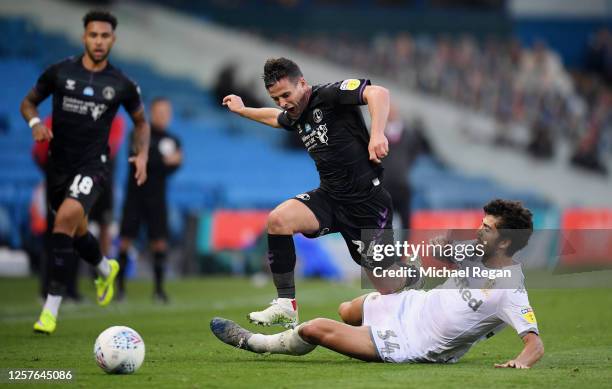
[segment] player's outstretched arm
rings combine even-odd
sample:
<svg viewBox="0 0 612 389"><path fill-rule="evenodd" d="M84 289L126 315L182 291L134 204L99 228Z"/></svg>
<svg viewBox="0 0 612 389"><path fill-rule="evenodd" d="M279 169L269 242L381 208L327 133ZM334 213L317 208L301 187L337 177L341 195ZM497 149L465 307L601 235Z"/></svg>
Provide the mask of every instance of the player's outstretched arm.
<svg viewBox="0 0 612 389"><path fill-rule="evenodd" d="M135 173L135 178L139 186L143 184L147 178L147 167L150 137L150 128L145 118L144 107L141 106L141 108L137 110L130 115L135 126L134 131L134 146L136 155L129 158L129 162L134 163L136 172Z"/></svg>
<svg viewBox="0 0 612 389"><path fill-rule="evenodd" d="M259 122L275 128L280 128L277 118L282 111L276 108L257 108L245 107L241 97L236 95L229 95L224 98L222 104L228 107L229 110L251 120Z"/></svg>
<svg viewBox="0 0 612 389"><path fill-rule="evenodd" d="M514 359L502 364L495 364L495 368L509 368L526 369L531 367L543 357L544 353L544 346L540 337L536 334L530 332L522 338L524 345L522 352Z"/></svg>
<svg viewBox="0 0 612 389"><path fill-rule="evenodd" d="M390 100L389 91L383 87L375 85L368 85L363 92L363 98L368 107L371 117L371 131L370 140L368 148L370 160L377 163L381 163L382 158L386 157L389 151L388 141L384 133L387 123L390 107Z"/></svg>
<svg viewBox="0 0 612 389"><path fill-rule="evenodd" d="M24 98L20 106L20 111L27 124L32 127L32 131L33 139L38 142L47 141L53 138L52 131L48 128L40 121L37 106L45 99L37 93L35 89L32 89Z"/></svg>

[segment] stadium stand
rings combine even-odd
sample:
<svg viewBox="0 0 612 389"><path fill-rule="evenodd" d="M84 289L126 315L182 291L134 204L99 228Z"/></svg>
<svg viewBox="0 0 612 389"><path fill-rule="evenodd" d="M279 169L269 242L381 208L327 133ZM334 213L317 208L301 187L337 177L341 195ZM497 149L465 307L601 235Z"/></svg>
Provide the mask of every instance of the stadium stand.
<svg viewBox="0 0 612 389"><path fill-rule="evenodd" d="M306 153L282 150L281 144L286 134L249 123L224 112L212 98L209 91L194 85L190 80L161 74L148 66L114 56L113 62L140 83L145 101L160 93L169 97L178 109L172 129L181 137L185 152L185 167L173 178L169 195L174 215L217 208L268 209L285 199L317 185L316 172ZM0 24L0 31L2 35L0 69L5 90L1 97L0 117L6 124L0 136L0 142L4 151L1 157L0 182L0 202L18 230L12 229L9 240L12 246L19 246L20 240L18 231L26 231L28 218L27 211L33 189L42 178L30 157L31 135L20 116L17 104L44 67L59 58L80 52L80 48L72 44L58 34L42 33L30 22L21 18L2 18ZM442 166L432 160L420 159L412 175L416 190L414 205L415 209L432 208L465 208L478 207L484 200L493 196L518 197L535 206L545 206L547 202L538 195L510 190L488 179L470 177ZM118 163L118 172L115 184L120 205L122 197L122 188L126 178L126 163ZM55 47L52 51L35 49L42 47ZM124 147L119 156L125 156L127 152ZM49 112L49 102L42 112ZM175 224L181 225L180 218Z"/></svg>

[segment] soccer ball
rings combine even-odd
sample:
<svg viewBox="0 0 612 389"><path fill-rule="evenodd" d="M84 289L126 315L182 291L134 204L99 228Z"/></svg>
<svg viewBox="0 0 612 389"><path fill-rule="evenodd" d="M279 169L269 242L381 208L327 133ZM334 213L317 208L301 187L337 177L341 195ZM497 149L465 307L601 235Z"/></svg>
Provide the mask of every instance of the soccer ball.
<svg viewBox="0 0 612 389"><path fill-rule="evenodd" d="M134 330L125 326L114 326L105 330L97 337L94 347L94 357L98 366L106 372L110 374L130 374L138 370L144 360L145 352L145 345L141 336Z"/></svg>

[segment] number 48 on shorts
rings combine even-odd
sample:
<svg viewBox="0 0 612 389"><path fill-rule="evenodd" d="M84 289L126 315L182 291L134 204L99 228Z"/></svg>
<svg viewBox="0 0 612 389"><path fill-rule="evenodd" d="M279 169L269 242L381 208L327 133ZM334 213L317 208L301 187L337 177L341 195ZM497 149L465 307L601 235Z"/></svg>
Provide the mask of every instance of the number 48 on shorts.
<svg viewBox="0 0 612 389"><path fill-rule="evenodd" d="M93 187L94 182L92 178L88 176L83 176L79 174L74 177L73 182L69 188L71 197L78 198L80 194L89 195Z"/></svg>

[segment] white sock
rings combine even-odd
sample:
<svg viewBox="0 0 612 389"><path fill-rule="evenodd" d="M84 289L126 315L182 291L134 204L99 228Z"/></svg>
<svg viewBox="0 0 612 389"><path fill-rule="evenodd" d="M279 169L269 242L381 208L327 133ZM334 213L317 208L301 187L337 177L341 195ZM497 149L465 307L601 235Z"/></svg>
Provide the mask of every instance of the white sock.
<svg viewBox="0 0 612 389"><path fill-rule="evenodd" d="M312 351L317 346L306 342L299 336L299 325L297 328L285 331L279 334L271 335L256 334L252 335L247 344L257 353L263 353L267 352L275 354L300 355L305 355Z"/></svg>
<svg viewBox="0 0 612 389"><path fill-rule="evenodd" d="M62 296L48 294L44 305L43 309L48 309L56 318L58 315L59 308L62 300Z"/></svg>
<svg viewBox="0 0 612 389"><path fill-rule="evenodd" d="M99 264L96 267L97 274L104 278L108 277L110 274L111 270L108 259L105 257L103 257Z"/></svg>

